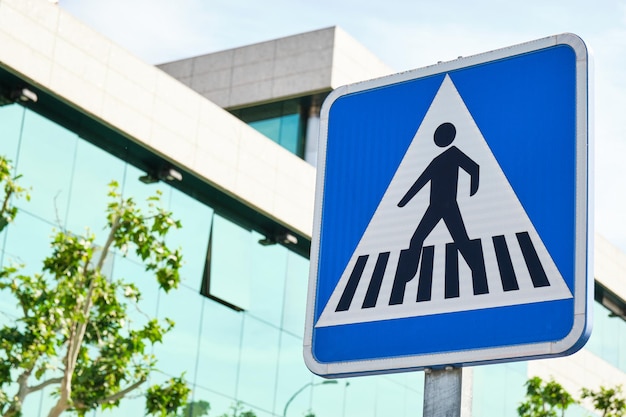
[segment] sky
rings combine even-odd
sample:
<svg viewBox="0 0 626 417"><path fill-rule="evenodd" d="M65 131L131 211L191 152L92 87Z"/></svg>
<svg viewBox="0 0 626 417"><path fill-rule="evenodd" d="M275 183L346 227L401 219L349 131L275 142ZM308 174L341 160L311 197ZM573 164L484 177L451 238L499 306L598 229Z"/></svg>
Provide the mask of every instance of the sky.
<svg viewBox="0 0 626 417"><path fill-rule="evenodd" d="M490 0L391 0L366 2L361 0L316 0L312 1L288 0L59 0L59 6L149 63L156 64L204 54L332 26L339 26L396 71L404 71L513 45L564 32L575 33L584 40L593 56L594 130L595 168L593 172L595 188L592 220L597 231L626 253L626 95L626 2L619 0L532 0L516 1Z"/></svg>

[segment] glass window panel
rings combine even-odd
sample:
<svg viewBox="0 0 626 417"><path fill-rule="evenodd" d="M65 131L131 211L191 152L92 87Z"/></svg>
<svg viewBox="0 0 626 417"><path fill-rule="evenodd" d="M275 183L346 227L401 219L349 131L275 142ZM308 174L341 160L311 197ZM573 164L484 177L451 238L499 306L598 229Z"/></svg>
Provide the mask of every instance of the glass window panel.
<svg viewBox="0 0 626 417"><path fill-rule="evenodd" d="M276 379L278 352L279 330L246 314L243 326L243 336L242 345L246 347L241 351L240 369L238 379L237 398L243 401L254 405L264 410L272 410L274 405L274 396Z"/></svg>
<svg viewBox="0 0 626 417"><path fill-rule="evenodd" d="M626 323L620 318L611 316L608 310L603 305L601 309L596 309L596 314L602 322L603 320L604 334L602 334L603 350L603 354L602 358L616 367L620 365L620 355L619 342L620 338L616 336L626 332ZM626 372L626 367L622 369Z"/></svg>
<svg viewBox="0 0 626 417"><path fill-rule="evenodd" d="M524 384L527 380L527 366L526 362L518 362L518 363L490 365L473 368L473 415L489 415L508 416L513 417L517 416L517 406L524 400L525 390Z"/></svg>
<svg viewBox="0 0 626 417"><path fill-rule="evenodd" d="M0 155L7 157L9 159L15 163L17 155L18 144L21 136L22 118L26 109L18 104L0 106Z"/></svg>
<svg viewBox="0 0 626 417"><path fill-rule="evenodd" d="M594 305L595 310L594 315L593 331L591 336L585 347L591 352L600 357L612 365L626 372L626 355L624 350L626 343L626 325L624 321L616 317L612 317L609 310L601 304L596 302Z"/></svg>
<svg viewBox="0 0 626 417"><path fill-rule="evenodd" d="M139 181L138 178L146 173L129 164L126 163L124 179L120 189L124 198L131 198L144 213L148 206L147 198L157 195L158 191L162 192L162 206L166 208L169 206L169 186L163 183L145 184ZM131 247L127 254L127 258L135 262L141 263L141 259L135 254L135 248ZM174 213L174 217L177 218L176 213Z"/></svg>
<svg viewBox="0 0 626 417"><path fill-rule="evenodd" d="M303 130L301 126L301 119L300 112L302 99L295 99L235 110L233 114L267 137L276 142L291 152L301 157L303 156Z"/></svg>
<svg viewBox="0 0 626 417"><path fill-rule="evenodd" d="M209 292L212 296L243 309L248 309L250 305L250 283L252 271L251 267L252 249L253 241L251 237L251 232L216 214L213 218L210 264Z"/></svg>
<svg viewBox="0 0 626 417"><path fill-rule="evenodd" d="M401 373L384 375L376 378L383 378L387 383L379 383L377 387L377 391L379 398L383 398L383 403L391 400L397 402L398 416L413 416L417 410L421 410L423 406L424 372L409 372L407 373ZM386 406L381 408L381 403L377 401L378 414L383 413Z"/></svg>
<svg viewBox="0 0 626 417"><path fill-rule="evenodd" d="M62 222L65 216L68 204L77 138L75 134L32 112L28 111L25 118L25 123L20 150L19 159L16 163L17 172L24 175L22 185L32 186L31 201L25 205L30 212L55 224Z"/></svg>
<svg viewBox="0 0 626 417"><path fill-rule="evenodd" d="M527 380L527 364L524 362L515 363L498 365L504 369L505 374L504 378L501 382L506 388L503 403L507 413L510 413L511 407L515 412L512 416L517 416L516 411L518 405L524 400L525 390L524 384Z"/></svg>
<svg viewBox="0 0 626 417"><path fill-rule="evenodd" d="M618 346L619 358L619 362L617 363L617 367L625 372L626 372L626 330L623 325L618 334L617 340L619 344Z"/></svg>
<svg viewBox="0 0 626 417"><path fill-rule="evenodd" d="M585 348L598 356L602 357L603 338L603 334L605 333L604 327L605 321L602 316L606 315L604 307L600 303L594 302L593 329L590 337L585 346Z"/></svg>
<svg viewBox="0 0 626 417"><path fill-rule="evenodd" d="M23 265L19 273L29 275L41 272L42 262L51 253L50 244L53 227L48 223L37 218L26 212L20 211L14 222L6 230L6 240L5 251L2 255L4 265ZM17 301L8 290L0 291L0 323L6 323L11 322L21 315L17 305Z"/></svg>
<svg viewBox="0 0 626 417"><path fill-rule="evenodd" d="M405 388L404 409L404 415L408 417L416 414L416 410L420 410L423 409L423 376L421 380L422 383L420 389L415 389L415 386L411 385Z"/></svg>
<svg viewBox="0 0 626 417"><path fill-rule="evenodd" d="M311 410L317 415L334 415L339 404L343 404L345 391L344 386L340 380L335 384L329 384L326 380L319 378L315 378L315 384L310 388L311 402ZM392 413L385 415L393 415ZM299 414L302 415L301 411Z"/></svg>
<svg viewBox="0 0 626 417"><path fill-rule="evenodd" d="M422 372L404 372L402 373L388 374L383 377L401 386L406 387L415 391L419 393L423 393L424 373Z"/></svg>
<svg viewBox="0 0 626 417"><path fill-rule="evenodd" d="M109 183L114 180L122 183L125 164L120 160L84 140L78 140L75 163L75 174L72 178L71 195L66 223L68 229L77 234L83 234L86 228L97 235L97 242L103 245L107 238L103 230L106 225L106 216L105 211L110 199L107 195Z"/></svg>
<svg viewBox="0 0 626 417"><path fill-rule="evenodd" d="M281 128L281 117L271 118L272 119L261 120L249 123L249 125L259 132L276 142L280 144Z"/></svg>
<svg viewBox="0 0 626 417"><path fill-rule="evenodd" d="M406 388L395 383L390 379L383 377L377 377L376 397L376 415L391 415L400 417L405 416L406 406L409 394ZM414 409L408 416L412 416L416 413Z"/></svg>
<svg viewBox="0 0 626 417"><path fill-rule="evenodd" d="M505 412L505 404L503 404L503 399L505 392L505 388L501 382L504 378L501 368L496 365L475 368L473 376L473 413L476 415L511 415ZM510 412L516 412L513 408ZM494 384L494 381L499 382Z"/></svg>
<svg viewBox="0 0 626 417"><path fill-rule="evenodd" d="M15 168L18 156L18 148L22 133L22 123L26 110L24 107L16 104L0 106L0 155L9 159ZM5 228L0 234L0 250L4 253L4 246L6 238L7 229ZM26 202L24 200L15 202L18 207L24 206ZM21 179L20 184L26 186L28 183ZM13 174L18 174L17 170ZM0 256L1 263L2 256Z"/></svg>
<svg viewBox="0 0 626 417"><path fill-rule="evenodd" d="M232 113L243 121L247 123L276 118L286 115L295 114L299 113L300 109L300 99L292 99L283 101L234 110Z"/></svg>
<svg viewBox="0 0 626 417"><path fill-rule="evenodd" d="M146 184L139 180L140 177L146 174L145 172L140 170L131 164L127 164L125 167L123 183L121 183L123 195L126 197L131 197L142 207L146 207L146 200L150 197L156 195L157 191L163 192L162 198L163 204L168 207L170 195L169 194L170 186L165 183L161 182Z"/></svg>
<svg viewBox="0 0 626 417"><path fill-rule="evenodd" d="M302 340L298 338L283 332L280 344L280 355L278 361L278 379L277 383L275 414L281 415L287 402L300 389L313 381L313 376L304 364L302 357ZM289 406L288 410L290 415L297 416L301 416L303 412L309 410L310 398L310 393L306 388L302 392L296 395Z"/></svg>
<svg viewBox="0 0 626 417"><path fill-rule="evenodd" d="M249 284L250 288L249 292L250 296L249 309L249 313L276 326L280 326L282 311L282 299L284 295L284 287L287 256L288 250L282 246L278 245L265 246L258 244L259 240L265 237L254 232L251 236L251 260L252 266Z"/></svg>
<svg viewBox="0 0 626 417"><path fill-rule="evenodd" d="M241 340L241 333L244 315L209 299L203 299L204 307L202 318L201 338L198 356L197 373L195 380L197 386L216 392L235 399Z"/></svg>
<svg viewBox="0 0 626 417"><path fill-rule="evenodd" d="M123 279L124 282L132 283L137 287L142 297L137 305L130 305L128 310L130 318L138 325L146 322L146 320L157 317L157 310L159 291L159 287L153 274L149 272L145 271L145 267L141 264L133 262L128 259L121 256L117 255L114 262L113 276L118 279Z"/></svg>
<svg viewBox="0 0 626 417"><path fill-rule="evenodd" d="M6 250L4 254L4 264L19 263L24 265L21 273L30 274L37 272L41 272L42 262L45 258L51 254L50 242L54 233L52 225L22 210L16 218L13 224L10 225L7 231L7 235Z"/></svg>
<svg viewBox="0 0 626 417"><path fill-rule="evenodd" d="M302 153L300 147L301 142L300 123L300 114L291 114L275 118L251 122L249 125L261 133L279 144L292 153L299 155Z"/></svg>
<svg viewBox="0 0 626 417"><path fill-rule="evenodd" d="M158 360L158 369L172 376L178 376L184 371L186 380L193 381L195 376L199 332L202 296L197 292L182 286L167 293L161 291L159 295L158 314L159 319L169 318L175 322L174 328L164 336L163 342L155 345L154 352Z"/></svg>
<svg viewBox="0 0 626 417"><path fill-rule="evenodd" d="M168 237L168 245L173 248L180 247L183 255L183 265L180 271L182 283L192 289L198 291L201 285L205 264L207 248L211 225L213 212L211 208L175 189L171 188L171 198L169 208L173 213L174 218L181 220L182 228L177 230L173 230Z"/></svg>
<svg viewBox="0 0 626 417"><path fill-rule="evenodd" d="M293 114L281 117L280 123L279 144L294 154L301 156L302 152L300 144L301 144L300 123L300 114Z"/></svg>
<svg viewBox="0 0 626 417"><path fill-rule="evenodd" d="M308 285L309 263L307 259L292 252L288 251L287 258L287 274L285 282L285 290L282 327L287 331L292 333L298 336L303 337Z"/></svg>
<svg viewBox="0 0 626 417"><path fill-rule="evenodd" d="M3 266L16 265L23 265L18 273L28 275L41 272L42 262L46 256L50 255L50 243L52 232L52 226L48 223L37 218L21 210L16 217L14 222L5 229L6 237L5 250L2 254ZM0 323L12 322L21 315L17 305L17 301L8 290L0 291Z"/></svg>
<svg viewBox="0 0 626 417"><path fill-rule="evenodd" d="M317 387L312 398L312 403L311 408L316 415L339 415L335 412L331 411L330 404L324 403L329 400L324 395L325 392L332 391L330 394L335 396L340 395L340 399L336 399L337 403L342 405L342 411L340 415L343 417L353 416L366 417L372 417L376 416L376 377L367 376L367 377L352 378L349 380L350 384L346 387L345 383L341 379L338 385L323 386ZM385 413L377 415L391 415Z"/></svg>
<svg viewBox="0 0 626 417"><path fill-rule="evenodd" d="M230 411L230 407L236 402L232 397L227 397L206 389L196 386L193 390L192 394L193 396L193 401L205 401L209 403L210 409L208 416L220 416Z"/></svg>

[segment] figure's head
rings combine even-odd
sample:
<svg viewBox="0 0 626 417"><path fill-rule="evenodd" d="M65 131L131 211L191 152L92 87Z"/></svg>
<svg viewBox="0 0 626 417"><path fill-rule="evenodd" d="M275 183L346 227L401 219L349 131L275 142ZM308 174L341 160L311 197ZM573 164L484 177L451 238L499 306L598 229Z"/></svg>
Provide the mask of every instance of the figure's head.
<svg viewBox="0 0 626 417"><path fill-rule="evenodd" d="M434 137L434 141L437 146L441 147L445 147L451 144L455 138L456 134L456 130L454 124L447 122L442 124L435 130Z"/></svg>

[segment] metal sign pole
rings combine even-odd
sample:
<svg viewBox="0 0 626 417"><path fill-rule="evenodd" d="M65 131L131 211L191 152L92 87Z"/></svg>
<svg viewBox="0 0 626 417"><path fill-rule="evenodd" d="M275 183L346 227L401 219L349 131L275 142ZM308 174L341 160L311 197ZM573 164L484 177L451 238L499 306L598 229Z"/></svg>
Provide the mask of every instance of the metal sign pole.
<svg viewBox="0 0 626 417"><path fill-rule="evenodd" d="M439 370L426 370L425 375L423 413L423 417L471 417L472 393L472 374L471 369L447 367L445 369Z"/></svg>

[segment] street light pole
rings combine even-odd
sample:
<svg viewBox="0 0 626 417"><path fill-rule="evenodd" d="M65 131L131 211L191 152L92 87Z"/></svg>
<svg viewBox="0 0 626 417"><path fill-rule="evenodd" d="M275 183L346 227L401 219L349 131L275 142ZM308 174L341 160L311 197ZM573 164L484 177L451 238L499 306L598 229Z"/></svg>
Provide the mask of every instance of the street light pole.
<svg viewBox="0 0 626 417"><path fill-rule="evenodd" d="M289 399L286 403L283 412L283 417L286 417L287 413L287 410L290 404L297 396L299 394L307 388L310 387L321 385L333 384L337 384L339 382L336 380L327 380L320 382L316 383L310 382L306 384L296 391Z"/></svg>

